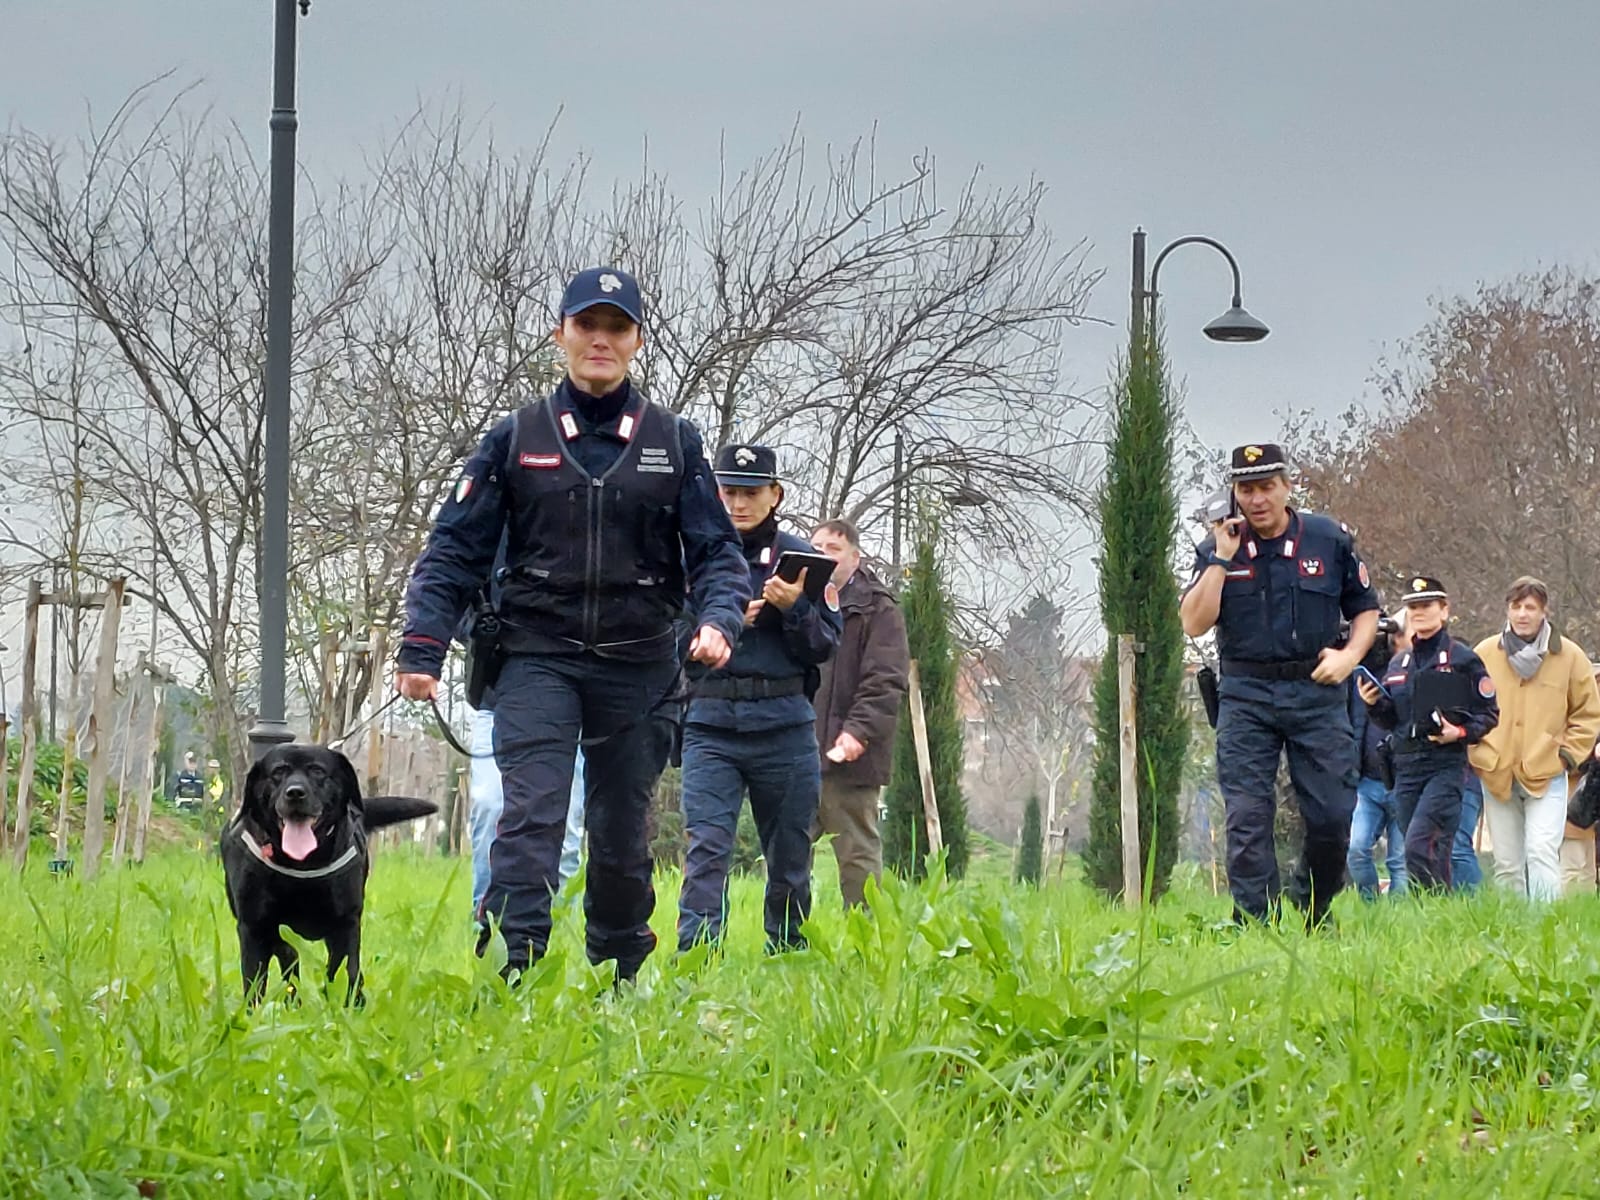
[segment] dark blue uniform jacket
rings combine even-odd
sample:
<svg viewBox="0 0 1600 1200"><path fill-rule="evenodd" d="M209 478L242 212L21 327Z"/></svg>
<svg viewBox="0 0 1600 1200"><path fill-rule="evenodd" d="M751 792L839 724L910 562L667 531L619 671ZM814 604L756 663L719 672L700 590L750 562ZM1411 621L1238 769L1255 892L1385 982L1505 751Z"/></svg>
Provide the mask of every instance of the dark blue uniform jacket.
<svg viewBox="0 0 1600 1200"><path fill-rule="evenodd" d="M1371 708L1373 721L1383 728L1398 731L1402 740L1396 747L1396 753L1443 748L1441 744L1427 741L1429 734L1437 732L1429 718L1431 714L1415 711L1414 698L1419 677L1432 671L1463 674L1471 685L1467 707L1442 713L1450 721L1465 728L1465 739L1457 745L1464 754L1464 745L1478 742L1498 723L1499 713L1494 684L1481 660L1470 646L1450 636L1447 629L1442 630L1392 659L1382 679L1389 694Z"/></svg>
<svg viewBox="0 0 1600 1200"><path fill-rule="evenodd" d="M491 575L510 511L505 473L516 425L509 416L490 430L466 464L454 491L443 503L427 544L415 565L406 598L407 619L398 661L399 670L438 676L448 646L473 598ZM684 467L675 518L688 587L688 621L693 628L711 624L733 643L739 635L750 586L737 535L718 495L699 434L689 422L678 419ZM619 413L634 400L628 381L606 398L586 397L565 380L551 399L559 414L571 414L579 431L567 450L590 475L601 475L619 459L628 442L619 425ZM545 402L541 400L522 411L539 410ZM662 645L671 653L670 636ZM516 613L502 615L514 623Z"/></svg>
<svg viewBox="0 0 1600 1200"><path fill-rule="evenodd" d="M1216 630L1217 644L1225 676L1229 661L1260 663L1314 662L1322 649L1335 644L1342 621L1381 607L1366 568L1355 550L1353 538L1342 524L1324 515L1291 511L1288 529L1277 539L1263 539L1247 528L1225 579ZM1198 581L1215 549L1215 537L1209 534L1198 548L1193 581Z"/></svg>
<svg viewBox="0 0 1600 1200"><path fill-rule="evenodd" d="M817 668L835 653L842 630L842 615L837 605L836 594L830 587L828 603L813 603L803 594L786 614L769 605L755 624L743 629L731 661L722 670L706 674L705 679L756 678L771 680L799 679L814 689ZM689 702L687 723L745 732L757 732L813 723L815 716L809 694L804 693L749 699L695 697ZM744 549L752 595L759 597L778 557L787 549L813 554L812 546L794 535L780 532L767 544L749 544Z"/></svg>

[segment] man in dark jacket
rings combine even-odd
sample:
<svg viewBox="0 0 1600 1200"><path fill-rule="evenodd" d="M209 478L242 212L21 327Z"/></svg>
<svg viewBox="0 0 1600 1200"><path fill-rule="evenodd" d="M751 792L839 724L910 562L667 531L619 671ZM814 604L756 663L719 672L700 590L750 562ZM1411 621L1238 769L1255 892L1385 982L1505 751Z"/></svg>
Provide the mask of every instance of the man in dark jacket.
<svg viewBox="0 0 1600 1200"><path fill-rule="evenodd" d="M909 652L903 616L892 593L862 563L858 532L850 521L836 518L819 525L810 539L814 548L837 560L833 581L839 590L845 626L835 658L822 669L821 683L815 701L818 743L823 755L822 790L817 819L812 829L813 843L823 835L832 833L844 904L863 905L865 880L882 874L882 846L879 825L879 797L890 776L896 727L902 698L908 686Z"/></svg>

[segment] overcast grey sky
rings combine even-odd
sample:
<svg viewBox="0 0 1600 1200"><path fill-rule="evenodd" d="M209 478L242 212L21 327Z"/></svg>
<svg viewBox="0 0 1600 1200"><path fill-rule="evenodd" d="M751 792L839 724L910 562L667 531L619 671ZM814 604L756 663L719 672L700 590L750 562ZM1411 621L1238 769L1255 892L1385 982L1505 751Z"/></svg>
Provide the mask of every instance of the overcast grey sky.
<svg viewBox="0 0 1600 1200"><path fill-rule="evenodd" d="M1339 3L1088 0L812 0L799 4L620 0L606 5L499 0L317 0L300 27L301 158L317 173L344 169L421 103L458 104L489 122L502 145L534 143L561 107L557 152L589 154L596 185L636 172L647 136L652 163L691 204L712 193L722 138L736 164L777 145L797 118L812 143L846 143L877 125L883 169L893 171L926 146L952 181L979 165L997 188L1038 176L1050 188L1046 214L1061 240L1088 239L1091 263L1108 271L1091 307L1115 326L1069 333L1065 359L1081 388L1103 384L1127 317L1129 231L1144 224L1155 248L1180 234L1209 233L1231 246L1243 266L1246 304L1274 328L1258 347L1213 346L1197 330L1227 303L1226 266L1204 249L1180 250L1164 272L1170 354L1201 438L1223 446L1276 433L1274 410L1311 406L1329 414L1360 398L1379 355L1426 321L1429 299L1553 262L1600 267L1598 0L1343 0ZM269 0L0 0L0 110L9 122L68 138L82 130L86 102L104 115L137 85L169 69L266 148L272 31Z"/></svg>
<svg viewBox="0 0 1600 1200"><path fill-rule="evenodd" d="M301 154L313 169L336 169L422 102L451 102L487 119L500 143L534 142L561 106L557 150L590 154L597 184L636 171L647 136L652 161L692 203L714 189L719 142L725 135L735 163L775 146L797 117L812 142L847 142L877 123L885 170L930 147L951 180L978 165L997 187L1039 176L1051 189L1046 213L1062 240L1089 239L1091 263L1108 271L1091 307L1117 326L1069 334L1066 350L1073 377L1085 388L1102 384L1127 316L1128 233L1142 223L1154 244L1195 231L1220 237L1241 259L1247 305L1274 328L1258 347L1212 346L1196 331L1226 304L1226 266L1205 249L1180 250L1164 271L1171 360L1187 382L1190 415L1205 440L1226 445L1276 431L1273 409L1309 405L1330 413L1359 397L1381 352L1425 322L1429 298L1555 261L1595 267L1600 189L1599 3L1589 0L1518 4L1480 0L1343 0L1339 3L1088 0L810 0L803 4L617 0L607 5L500 0L316 0L301 28ZM202 81L205 100L265 142L272 26L269 0L1 0L6 49L0 52L0 106L10 121L66 136L81 130L86 100L102 112L160 71Z"/></svg>

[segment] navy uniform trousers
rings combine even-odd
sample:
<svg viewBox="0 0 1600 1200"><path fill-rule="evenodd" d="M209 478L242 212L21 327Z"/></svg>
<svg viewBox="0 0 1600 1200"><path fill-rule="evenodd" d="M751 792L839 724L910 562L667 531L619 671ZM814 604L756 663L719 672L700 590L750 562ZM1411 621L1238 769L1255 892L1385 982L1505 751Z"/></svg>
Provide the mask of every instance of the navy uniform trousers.
<svg viewBox="0 0 1600 1200"><path fill-rule="evenodd" d="M1405 835L1405 854L1408 876L1413 885L1437 892L1450 889L1452 878L1452 854L1463 803L1466 778L1466 751L1463 745L1442 746L1424 741L1421 746L1405 742L1395 753L1395 785L1393 791L1398 820Z"/></svg>
<svg viewBox="0 0 1600 1200"><path fill-rule="evenodd" d="M579 738L607 738L586 751L586 815L589 856L584 898L587 952L592 962L616 959L618 979L631 979L657 942L649 924L655 901L647 826L651 800L675 738L674 712L661 710L660 701L676 677L676 660L629 662L585 654L517 654L507 658L496 685L495 754L503 778L504 806L490 854L490 879L479 916L499 920L511 967L524 968L544 953L550 936L552 898L559 886L559 862Z"/></svg>
<svg viewBox="0 0 1600 1200"><path fill-rule="evenodd" d="M699 940L720 941L728 908L727 885L744 791L748 792L768 874L763 912L768 952L800 948L807 944L799 931L811 908L811 830L820 800L821 772L814 718L804 724L750 733L701 724L686 725L683 748L683 810L689 835L678 923L679 950L687 950Z"/></svg>
<svg viewBox="0 0 1600 1200"><path fill-rule="evenodd" d="M1216 735L1218 784L1225 800L1228 878L1237 916L1268 920L1274 915L1281 890L1273 833L1277 771L1282 753L1287 752L1290 776L1300 804L1306 833L1302 861L1310 894L1307 912L1319 920L1343 883L1359 772L1357 751L1349 716L1347 686L1327 687L1308 680L1273 680L1225 675L1220 682L1220 709Z"/></svg>

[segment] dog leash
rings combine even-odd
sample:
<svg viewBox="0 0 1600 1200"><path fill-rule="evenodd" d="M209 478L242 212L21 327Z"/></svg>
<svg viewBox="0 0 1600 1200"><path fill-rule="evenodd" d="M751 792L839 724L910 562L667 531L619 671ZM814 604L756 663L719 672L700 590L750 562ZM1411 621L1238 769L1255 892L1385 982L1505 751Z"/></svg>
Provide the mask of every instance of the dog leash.
<svg viewBox="0 0 1600 1200"><path fill-rule="evenodd" d="M601 746L641 725L669 703L687 703L694 695L694 687L685 687L687 663L681 659L666 689L642 712L605 735L578 738L578 746L587 752ZM496 758L495 752L474 753L454 734L434 695L428 701L437 726L443 738L454 750L472 760L486 760ZM514 743L507 750L520 748Z"/></svg>
<svg viewBox="0 0 1600 1200"><path fill-rule="evenodd" d="M339 750L344 744L373 723L401 699L401 695L397 692L369 716L356 724L338 738L326 743L328 749Z"/></svg>

